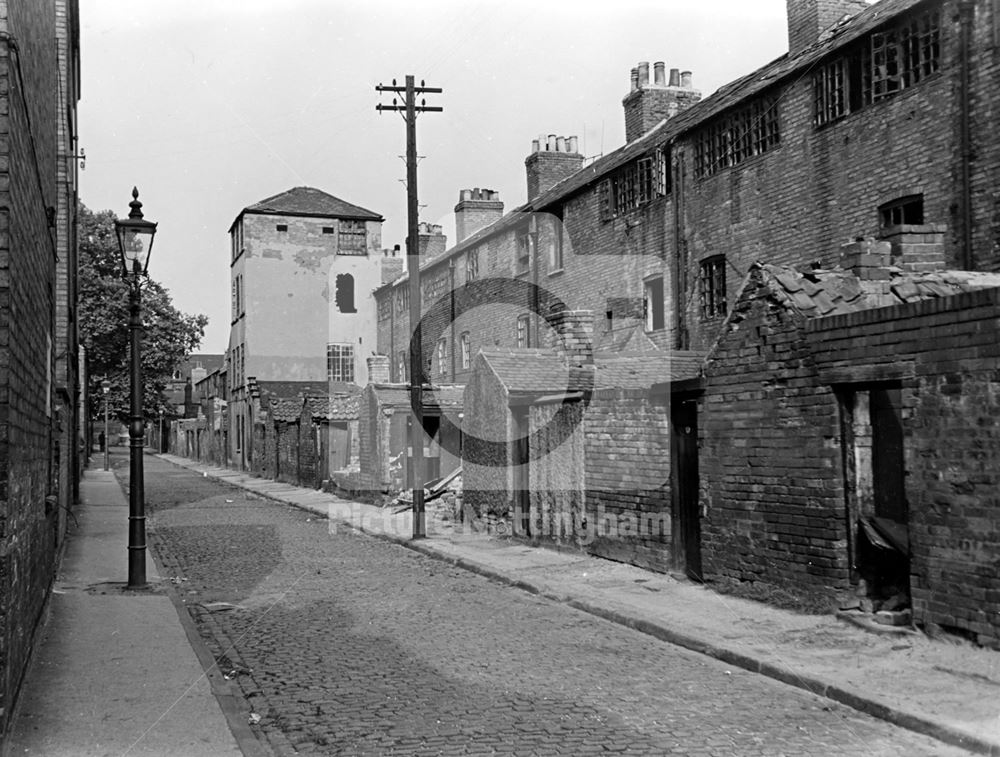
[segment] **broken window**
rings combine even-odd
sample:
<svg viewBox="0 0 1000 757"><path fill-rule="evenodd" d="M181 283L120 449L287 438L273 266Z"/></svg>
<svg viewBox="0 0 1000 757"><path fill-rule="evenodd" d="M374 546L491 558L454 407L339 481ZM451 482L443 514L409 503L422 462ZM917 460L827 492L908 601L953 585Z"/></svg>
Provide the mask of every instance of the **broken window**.
<svg viewBox="0 0 1000 757"><path fill-rule="evenodd" d="M327 348L327 369L329 381L354 382L354 348L352 344L329 344Z"/></svg>
<svg viewBox="0 0 1000 757"><path fill-rule="evenodd" d="M726 315L727 310L726 293L726 262L724 256L718 255L707 259L701 262L699 283L701 312L703 317L708 318Z"/></svg>
<svg viewBox="0 0 1000 757"><path fill-rule="evenodd" d="M636 159L616 170L609 178L599 186L599 200L601 207L601 219L606 220L629 213L669 193L670 183L668 152L666 148L658 148L654 152Z"/></svg>
<svg viewBox="0 0 1000 757"><path fill-rule="evenodd" d="M919 225L924 223L923 201L923 195L910 195L885 203L879 207L880 225L883 228L905 224L912 225Z"/></svg>
<svg viewBox="0 0 1000 757"><path fill-rule="evenodd" d="M335 304L339 312L344 313L356 313L355 300L355 288L353 275L344 273L346 274L337 274L335 281Z"/></svg>
<svg viewBox="0 0 1000 757"><path fill-rule="evenodd" d="M367 250L366 222L362 220L342 219L339 223L338 254L345 255L365 255Z"/></svg>
<svg viewBox="0 0 1000 757"><path fill-rule="evenodd" d="M662 277L645 280L643 299L645 331L653 331L663 329L665 325L664 312L664 286Z"/></svg>
<svg viewBox="0 0 1000 757"><path fill-rule="evenodd" d="M834 121L867 105L880 101L916 84L940 69L940 45L939 10L931 9L904 19L891 26L876 31L848 49L846 53L819 67L813 76L814 100L814 122L817 127Z"/></svg>
<svg viewBox="0 0 1000 757"><path fill-rule="evenodd" d="M698 134L695 141L695 170L698 177L707 177L725 168L739 164L750 158L768 151L779 144L780 138L777 99L770 96L761 96L711 121Z"/></svg>

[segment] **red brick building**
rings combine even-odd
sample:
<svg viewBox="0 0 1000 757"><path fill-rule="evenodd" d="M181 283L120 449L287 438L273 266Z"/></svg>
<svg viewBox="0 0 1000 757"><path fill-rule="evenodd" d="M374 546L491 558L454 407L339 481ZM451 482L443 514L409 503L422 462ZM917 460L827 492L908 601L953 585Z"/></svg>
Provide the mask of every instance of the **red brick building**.
<svg viewBox="0 0 1000 757"><path fill-rule="evenodd" d="M38 622L55 573L69 509L74 502L85 448L81 441L81 352L76 320L76 256L77 159L76 110L79 93L79 12L75 0L12 0L0 6L0 608L0 732L5 731L35 638Z"/></svg>
<svg viewBox="0 0 1000 757"><path fill-rule="evenodd" d="M965 314L966 306L988 310L990 294L967 291L996 285L987 273L1000 271L1000 227L997 222L1000 151L995 125L1000 93L1000 10L989 0L788 0L789 53L702 99L688 73L640 63L624 101L627 144L586 166L571 140L553 136L536 142L527 162L528 201L503 217L495 194L464 190L456 208L463 231L489 222L422 266L423 344L426 379L467 384L465 425L516 427L518 414L495 364L498 354L521 354L527 364L553 360L516 351L549 349L561 341L553 313L589 311L593 352L709 353L704 370L627 379L609 388L607 405L591 402L593 439L539 461L525 481L556 481L566 465L584 464L587 476L565 484L596 505L601 476L616 481L618 515L669 514L671 534L657 545L623 538L605 547L609 555L653 566L682 568L699 577L768 583L806 594L837 595L864 578L872 596L896 587L910 594L916 618L996 639L997 544L972 535L974 522L994 530L998 514L986 470L971 473L990 446L974 429L995 424L989 320ZM379 351L391 357L394 380L405 380L408 281L404 277L378 290ZM855 442L875 425L896 429L867 444L906 476L892 494L875 494L872 454ZM497 470L482 506L497 516L517 511L516 471ZM870 533L894 546L906 564L858 557ZM636 466L667 486L655 497L621 483ZM904 317L911 315L942 338L917 353ZM893 375L882 358L901 349L915 372ZM634 444L609 432L629 428L630 419L655 436ZM971 327L985 343L968 351L946 341ZM574 391L559 381L538 388L537 399ZM981 416L970 416L964 392L984 399ZM602 450L610 451L604 467L590 465L586 450ZM854 348L829 352L863 324ZM953 435L955 451L934 451L935 442ZM842 244L858 238L883 240L845 251ZM464 487L476 490L476 475L465 470ZM979 599L992 603L985 617L973 608ZM868 466L863 488L857 477L859 460ZM916 479L950 483L918 489ZM660 449L655 461L642 458L646 449ZM567 499L569 513L588 513ZM476 209L475 223L461 220Z"/></svg>

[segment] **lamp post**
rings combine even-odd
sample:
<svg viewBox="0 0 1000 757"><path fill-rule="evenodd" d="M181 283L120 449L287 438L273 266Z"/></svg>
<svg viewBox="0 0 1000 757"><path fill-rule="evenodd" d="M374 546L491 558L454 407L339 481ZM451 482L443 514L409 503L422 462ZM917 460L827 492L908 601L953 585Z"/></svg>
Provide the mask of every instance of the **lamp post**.
<svg viewBox="0 0 1000 757"><path fill-rule="evenodd" d="M146 277L150 253L156 230L156 223L144 220L137 189L133 188L128 219L114 221L120 257L122 277L129 289L130 381L130 421L129 425L130 457L129 523L128 536L128 588L142 588L146 586L146 553L143 466L143 444L144 426L142 406L143 390L140 356L141 342L141 284Z"/></svg>
<svg viewBox="0 0 1000 757"><path fill-rule="evenodd" d="M101 386L103 394L104 404L104 470L109 471L109 448L110 444L109 429L108 406L108 396L110 389L112 383L106 378L101 381Z"/></svg>

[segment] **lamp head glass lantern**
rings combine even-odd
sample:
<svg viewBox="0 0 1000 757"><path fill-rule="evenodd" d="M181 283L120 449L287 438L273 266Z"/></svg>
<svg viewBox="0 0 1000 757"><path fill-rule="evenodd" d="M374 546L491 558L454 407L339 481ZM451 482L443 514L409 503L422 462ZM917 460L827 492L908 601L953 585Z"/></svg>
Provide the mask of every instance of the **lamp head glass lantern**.
<svg viewBox="0 0 1000 757"><path fill-rule="evenodd" d="M108 379L104 379L101 383L101 387L103 392L106 396L109 392L111 387L111 383Z"/></svg>
<svg viewBox="0 0 1000 757"><path fill-rule="evenodd" d="M157 226L155 222L145 221L141 210L142 204L138 199L138 190L133 188L128 219L114 221L122 269L123 278L146 276L150 254Z"/></svg>

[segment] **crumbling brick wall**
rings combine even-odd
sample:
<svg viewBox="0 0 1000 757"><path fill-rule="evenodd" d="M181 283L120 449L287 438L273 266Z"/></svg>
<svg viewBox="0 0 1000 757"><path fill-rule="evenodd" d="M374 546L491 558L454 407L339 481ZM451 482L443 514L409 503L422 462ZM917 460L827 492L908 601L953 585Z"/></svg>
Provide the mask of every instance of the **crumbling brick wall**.
<svg viewBox="0 0 1000 757"><path fill-rule="evenodd" d="M701 523L703 566L706 578L758 582L787 589L793 593L821 596L846 588L849 580L840 456L838 406L832 390L820 382L803 329L804 319L773 299L756 271L736 304L730 329L721 336L706 365L706 389L701 402L699 423L701 499L705 513Z"/></svg>
<svg viewBox="0 0 1000 757"><path fill-rule="evenodd" d="M955 296L816 320L808 325L824 380L848 386L888 380L901 381L908 398L903 407L905 485L909 509L909 538L911 558L911 595L915 622L934 623L973 635L983 643L1000 647L1000 537L996 527L1000 514L1000 453L995 434L1000 416L1000 289L989 289Z"/></svg>

